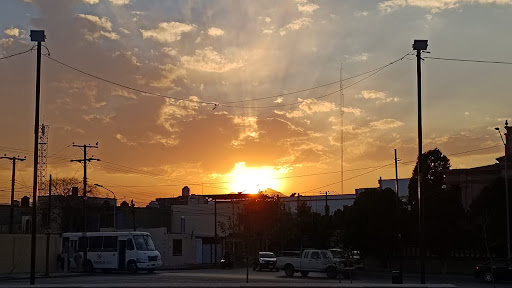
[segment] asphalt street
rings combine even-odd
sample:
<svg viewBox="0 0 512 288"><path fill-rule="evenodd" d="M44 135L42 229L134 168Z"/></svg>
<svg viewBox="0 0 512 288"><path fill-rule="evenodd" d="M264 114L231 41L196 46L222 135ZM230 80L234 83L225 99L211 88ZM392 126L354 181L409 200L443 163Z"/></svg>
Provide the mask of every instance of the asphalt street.
<svg viewBox="0 0 512 288"><path fill-rule="evenodd" d="M246 268L239 268L228 270L216 269L212 269L157 271L153 273L140 272L136 274L129 274L124 272L96 273L84 275L77 274L71 275L66 275L62 274L47 278L36 278L36 285L52 285L56 284L67 285L71 285L77 283L95 285L93 284L104 285L115 283L145 284L188 283L246 283ZM339 283L340 279L329 279L324 274L316 273L312 273L307 277L302 277L298 273L293 277L286 277L282 271L278 272L260 272L249 269L249 283L310 283L314 288L314 284L320 284ZM484 283L483 281L475 279L470 275L427 275L427 283L432 284L452 284L458 287L493 287L493 284ZM377 272L357 271L352 280L345 279L341 279L341 283L346 284L361 284L370 283L391 284L391 273ZM5 286L23 286L29 283L28 278L21 278L17 279L6 279L0 280L0 287ZM419 284L419 275L414 275L408 274L404 276L404 284ZM496 283L494 287L511 287L512 283Z"/></svg>

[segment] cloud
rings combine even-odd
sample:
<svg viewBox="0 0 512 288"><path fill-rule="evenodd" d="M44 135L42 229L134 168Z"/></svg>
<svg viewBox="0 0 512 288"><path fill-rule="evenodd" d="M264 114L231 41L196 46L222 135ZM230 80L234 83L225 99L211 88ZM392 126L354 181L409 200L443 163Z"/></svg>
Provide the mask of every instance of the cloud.
<svg viewBox="0 0 512 288"><path fill-rule="evenodd" d="M96 25L109 31L113 30L112 29L112 24L109 19L110 18L104 17L100 18L97 16L85 14L77 14L76 16L79 18L88 20L90 22Z"/></svg>
<svg viewBox="0 0 512 288"><path fill-rule="evenodd" d="M365 16L366 16L370 13L367 11L357 11L353 13L354 16L358 17Z"/></svg>
<svg viewBox="0 0 512 288"><path fill-rule="evenodd" d="M282 103L284 99L282 98L284 97L276 97L278 98L274 101L272 102L277 103Z"/></svg>
<svg viewBox="0 0 512 288"><path fill-rule="evenodd" d="M96 4L100 1L98 0L82 0L84 3L89 4Z"/></svg>
<svg viewBox="0 0 512 288"><path fill-rule="evenodd" d="M158 25L158 28L150 30L146 30L140 29L142 33L144 39L151 39L163 43L170 43L181 39L181 35L184 33L194 31L196 28L196 26L178 22L163 22Z"/></svg>
<svg viewBox="0 0 512 288"><path fill-rule="evenodd" d="M262 33L265 34L272 34L273 32L273 30L269 29L263 29Z"/></svg>
<svg viewBox="0 0 512 288"><path fill-rule="evenodd" d="M166 103L161 107L160 112L159 119L157 123L164 126L167 130L171 132L180 130L174 125L178 119L182 119L187 116L193 115L197 114L197 110L199 109L200 103L196 102L198 98L194 96L189 97L189 101L185 100L181 100L177 101L172 99L166 99Z"/></svg>
<svg viewBox="0 0 512 288"><path fill-rule="evenodd" d="M258 119L257 117L250 117L236 116L232 118L233 124L240 129L240 133L238 139L231 142L232 146L237 147L241 146L244 142L245 139L250 138L257 140L259 136L258 127L257 123Z"/></svg>
<svg viewBox="0 0 512 288"><path fill-rule="evenodd" d="M358 108L347 107L343 107L343 111L348 113L352 113L357 116L359 116L361 114L362 110Z"/></svg>
<svg viewBox="0 0 512 288"><path fill-rule="evenodd" d="M397 127L404 125L404 123L394 119L383 119L375 122L371 122L370 125L372 128L381 129L385 129Z"/></svg>
<svg viewBox="0 0 512 288"><path fill-rule="evenodd" d="M187 72L183 69L175 66L171 64L167 64L159 67L163 70L161 72L162 77L158 80L151 81L149 85L156 87L161 87L170 88L175 87L174 80L178 79L180 77L185 75L186 73Z"/></svg>
<svg viewBox="0 0 512 288"><path fill-rule="evenodd" d="M123 28L119 28L119 30L125 34L130 34L130 30L129 32L128 30Z"/></svg>
<svg viewBox="0 0 512 288"><path fill-rule="evenodd" d="M367 60L369 55L368 53L364 53L363 51L363 53L352 56L345 55L344 57L348 59L348 62L362 62Z"/></svg>
<svg viewBox="0 0 512 288"><path fill-rule="evenodd" d="M433 13L439 12L442 10L455 8L461 5L468 4L489 4L508 5L512 5L512 0L388 0L378 4L380 10L385 13L388 13L400 8L407 6L420 7L420 8L429 9Z"/></svg>
<svg viewBox="0 0 512 288"><path fill-rule="evenodd" d="M24 31L18 29L11 26L12 27L5 30L4 29L4 33L10 36L19 38L24 36Z"/></svg>
<svg viewBox="0 0 512 288"><path fill-rule="evenodd" d="M118 6L125 5L126 5L130 4L130 0L109 0L111 4Z"/></svg>
<svg viewBox="0 0 512 288"><path fill-rule="evenodd" d="M313 20L312 19L307 17L302 17L304 18L297 19L288 24L280 29L280 33L281 35L285 35L288 31L293 31L298 30L311 24Z"/></svg>
<svg viewBox="0 0 512 288"><path fill-rule="evenodd" d="M297 1L298 3L298 10L303 13L306 14L311 14L317 9L321 6L311 3L306 2L308 1Z"/></svg>
<svg viewBox="0 0 512 288"><path fill-rule="evenodd" d="M129 60L132 64L139 66L141 65L138 61L134 54L130 51L123 51L119 52L116 52L111 56L116 57L122 57Z"/></svg>
<svg viewBox="0 0 512 288"><path fill-rule="evenodd" d="M270 21L271 23L271 18L267 17L265 17L265 22L269 23Z"/></svg>
<svg viewBox="0 0 512 288"><path fill-rule="evenodd" d="M179 52L175 49L170 47L164 47L166 48L162 48L162 52L166 53L167 54L172 56L176 56L178 53Z"/></svg>
<svg viewBox="0 0 512 288"><path fill-rule="evenodd" d="M308 99L304 100L299 98L300 103L299 106L296 110L286 112L282 111L275 111L273 112L280 115L285 114L289 118L297 118L306 116L314 113L323 112L327 112L336 109L335 103L323 101L319 101L315 99Z"/></svg>
<svg viewBox="0 0 512 288"><path fill-rule="evenodd" d="M14 39L10 38L6 38L4 39L0 39L0 47L4 47L6 46L13 45L14 41Z"/></svg>
<svg viewBox="0 0 512 288"><path fill-rule="evenodd" d="M367 99L375 99L379 100L375 103L385 103L395 101L393 102L398 102L400 98L394 97L387 97L387 95L385 92L374 90L364 90L356 97Z"/></svg>
<svg viewBox="0 0 512 288"><path fill-rule="evenodd" d="M126 137L121 134L120 135L119 133L115 135L116 139L117 139L121 142L128 145L136 145L136 143L128 140Z"/></svg>
<svg viewBox="0 0 512 288"><path fill-rule="evenodd" d="M222 29L214 27L212 27L208 29L208 35L209 35L213 37L221 36L225 33L224 32Z"/></svg>
<svg viewBox="0 0 512 288"><path fill-rule="evenodd" d="M215 51L212 47L207 47L202 50L196 50L195 55L191 56L185 56L181 57L181 61L186 68L202 71L209 72L217 72L219 73L228 71L242 66L246 64L242 60L238 60L230 61L224 56Z"/></svg>

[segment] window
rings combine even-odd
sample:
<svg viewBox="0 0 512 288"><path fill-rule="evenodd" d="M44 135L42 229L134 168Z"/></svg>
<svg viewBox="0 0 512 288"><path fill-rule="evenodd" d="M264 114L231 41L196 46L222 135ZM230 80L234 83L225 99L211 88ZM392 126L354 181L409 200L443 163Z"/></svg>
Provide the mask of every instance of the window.
<svg viewBox="0 0 512 288"><path fill-rule="evenodd" d="M78 244L78 251L83 252L88 246L88 238L86 237L79 237Z"/></svg>
<svg viewBox="0 0 512 288"><path fill-rule="evenodd" d="M116 236L104 236L103 239L103 250L106 251L117 251L117 240L118 240Z"/></svg>
<svg viewBox="0 0 512 288"><path fill-rule="evenodd" d="M322 258L327 259L331 258L331 256L329 255L330 254L324 251L321 251Z"/></svg>
<svg viewBox="0 0 512 288"><path fill-rule="evenodd" d="M311 252L311 259L321 259L320 254L319 252L315 251L313 252Z"/></svg>
<svg viewBox="0 0 512 288"><path fill-rule="evenodd" d="M135 248L133 242L131 238L128 238L126 242L127 243L126 248L126 250L131 251L133 251Z"/></svg>
<svg viewBox="0 0 512 288"><path fill-rule="evenodd" d="M303 258L306 259L307 259L309 255L309 251L305 251L307 252L304 252Z"/></svg>
<svg viewBox="0 0 512 288"><path fill-rule="evenodd" d="M92 236L94 237L89 237L89 251L100 251L102 248L103 237L101 236Z"/></svg>
<svg viewBox="0 0 512 288"><path fill-rule="evenodd" d="M172 255L175 256L182 256L182 239L173 239L172 252L173 250Z"/></svg>
<svg viewBox="0 0 512 288"><path fill-rule="evenodd" d="M135 246L138 251L154 251L156 250L154 246L154 244L151 238L151 236L147 235L135 235L134 234L133 239L135 243Z"/></svg>

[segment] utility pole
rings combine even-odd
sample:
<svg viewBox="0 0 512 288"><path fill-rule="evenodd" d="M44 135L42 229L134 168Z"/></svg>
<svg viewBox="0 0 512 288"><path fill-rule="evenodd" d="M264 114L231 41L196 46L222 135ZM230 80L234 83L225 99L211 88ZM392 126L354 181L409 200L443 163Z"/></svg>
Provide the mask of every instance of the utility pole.
<svg viewBox="0 0 512 288"><path fill-rule="evenodd" d="M51 204L51 199L52 193L51 195L52 189L52 176L50 173L48 189L49 187L48 194L48 204L47 210L48 212L46 238L46 264L45 275L48 276L49 274L49 265L50 258L49 253L50 247L49 242L50 244L51 226L51 211L52 213Z"/></svg>
<svg viewBox="0 0 512 288"><path fill-rule="evenodd" d="M420 253L420 280L421 284L425 284L425 255L424 222L424 201L421 200L421 195L422 159L422 126L421 103L421 53L427 49L428 44L428 40L415 40L412 46L413 50L416 50L417 66L417 83L418 105L418 169L417 173L418 181L418 199L419 221L419 231Z"/></svg>
<svg viewBox="0 0 512 288"><path fill-rule="evenodd" d="M217 200L215 197L214 202L214 239L214 250L215 248L214 255L215 259L214 263L217 264Z"/></svg>
<svg viewBox="0 0 512 288"><path fill-rule="evenodd" d="M397 237L399 253L400 262L399 265L399 284L403 284L403 251L401 243L401 235L400 214L400 209L401 205L400 204L401 202L399 194L398 175L397 162L398 164L397 152L396 148L395 150L394 148L395 172L395 187L397 203Z"/></svg>
<svg viewBox="0 0 512 288"><path fill-rule="evenodd" d="M38 155L39 133L40 86L41 70L41 50L42 42L45 42L45 35L44 30L31 30L30 33L31 41L37 42L37 54L36 77L36 95L35 112L34 135L33 183L33 188L31 226L31 252L30 275L30 285L35 285L35 272L36 254L36 250L37 208L38 166Z"/></svg>
<svg viewBox="0 0 512 288"><path fill-rule="evenodd" d="M326 191L325 194L325 214L327 217L330 213L330 211L328 203L328 193L330 192Z"/></svg>
<svg viewBox="0 0 512 288"><path fill-rule="evenodd" d="M505 163L505 187L506 221L507 251L507 265L510 270L511 266L511 259L510 236L510 214L509 209L510 202L509 204L508 173L508 160L509 156L508 139L509 129L512 129L508 126L508 122L506 119L505 124L505 131L506 129L505 137L505 141L499 128L495 128L499 133L505 148L505 155L504 159Z"/></svg>
<svg viewBox="0 0 512 288"><path fill-rule="evenodd" d="M95 145L75 145L73 142L73 147L80 147L83 151L83 159L70 160L70 162L77 162L82 163L84 168L83 185L83 199L84 203L83 207L84 219L84 227L83 236L86 237L87 229L87 163L91 161L101 161L100 159L92 158L87 158L87 154L88 148L98 148L98 143ZM84 249L84 257L83 264L85 268L87 264L87 249Z"/></svg>
<svg viewBox="0 0 512 288"><path fill-rule="evenodd" d="M27 157L23 158L19 158L19 156L7 157L4 153L4 156L0 157L0 159L7 159L11 161L12 163L12 169L11 198L10 211L9 222L9 226L8 231L9 229L9 234L13 234L13 227L14 207L14 199L15 181L15 177L16 161L25 161Z"/></svg>

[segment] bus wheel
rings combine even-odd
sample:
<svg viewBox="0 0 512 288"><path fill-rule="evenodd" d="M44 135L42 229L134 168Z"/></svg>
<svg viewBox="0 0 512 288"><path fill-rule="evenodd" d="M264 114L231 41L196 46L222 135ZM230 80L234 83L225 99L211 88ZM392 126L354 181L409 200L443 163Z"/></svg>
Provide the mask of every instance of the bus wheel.
<svg viewBox="0 0 512 288"><path fill-rule="evenodd" d="M135 261L134 260L130 260L127 264L127 268L128 272L132 273L136 273L138 272L138 268Z"/></svg>

